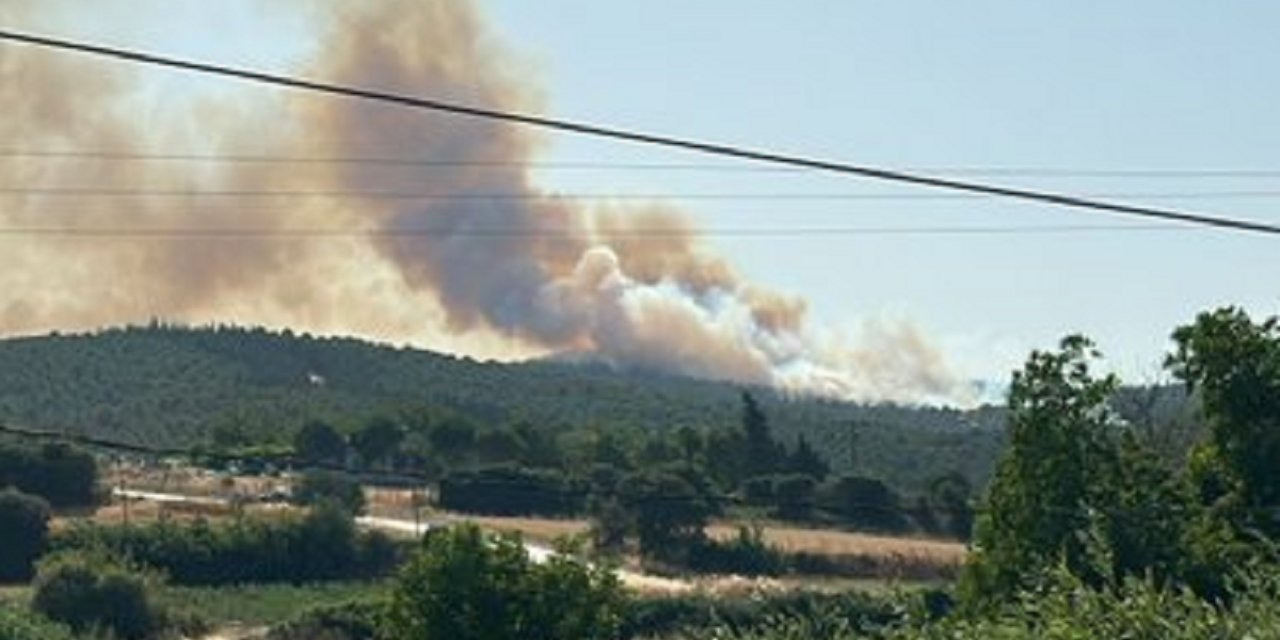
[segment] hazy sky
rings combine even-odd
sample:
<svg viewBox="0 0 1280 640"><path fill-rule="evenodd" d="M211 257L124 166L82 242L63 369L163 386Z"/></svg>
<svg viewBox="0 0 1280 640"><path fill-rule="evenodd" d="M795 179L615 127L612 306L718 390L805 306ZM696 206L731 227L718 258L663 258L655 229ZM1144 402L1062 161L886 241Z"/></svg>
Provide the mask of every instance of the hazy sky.
<svg viewBox="0 0 1280 640"><path fill-rule="evenodd" d="M482 0L494 32L541 90L547 115L863 164L926 171L969 169L1120 171L1262 170L1262 177L973 175L968 178L1280 223L1280 91L1274 77L1280 57L1280 4L1259 2L822 2ZM968 378L1001 379L1033 349L1072 331L1094 336L1124 375L1141 379L1155 375L1169 330L1211 305L1235 304L1268 316L1280 312L1280 238L1188 228L1030 233L952 234L883 232L916 228L1151 224L1111 215L986 199L908 199L926 191L840 176L757 170L566 169L546 166L537 175L548 188L576 194L663 194L706 229L710 242L753 279L807 299L821 330L854 333L870 318L906 319L927 331ZM96 3L94 15L31 22L60 33L239 64L286 70L319 43L307 39L306 20L273 3L152 2L161 18L145 23L113 21L112 2ZM546 137L545 162L720 163L724 161L562 135ZM716 230L763 228L879 228L879 233L736 237ZM863 199L681 198L679 194L857 194ZM203 88L218 81L165 79L169 87L192 81Z"/></svg>

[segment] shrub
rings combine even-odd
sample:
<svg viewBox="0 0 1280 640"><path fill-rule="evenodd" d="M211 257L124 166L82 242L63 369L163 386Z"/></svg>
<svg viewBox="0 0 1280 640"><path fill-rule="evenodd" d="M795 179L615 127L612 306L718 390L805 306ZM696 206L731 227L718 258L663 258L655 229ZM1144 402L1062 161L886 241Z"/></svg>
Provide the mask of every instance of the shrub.
<svg viewBox="0 0 1280 640"><path fill-rule="evenodd" d="M628 605L620 636L626 638L713 638L717 640L742 637L773 638L767 635L748 635L776 626L776 621L802 621L797 626L812 633L808 635L778 635L777 640L844 640L845 636L822 635L819 631L846 630L858 639L875 637L903 622L905 609L898 596L876 596L854 592L840 593L796 592L774 593L765 592L729 596L693 595L636 599Z"/></svg>
<svg viewBox="0 0 1280 640"><path fill-rule="evenodd" d="M314 607L305 611L297 617L271 629L267 637L268 640L374 640L378 635L379 621L385 617L386 602L379 600L358 600L336 605Z"/></svg>
<svg viewBox="0 0 1280 640"><path fill-rule="evenodd" d="M164 571L174 583L185 585L222 585L244 583L287 582L298 583L323 580L368 578L386 575L398 564L401 555L394 542L379 532L360 533L348 515L332 508L320 508L304 517L244 518L222 525L211 525L201 520L188 525L163 522L127 527L92 525L78 526L55 537L54 548L71 550L103 549L115 555L127 557L144 566Z"/></svg>
<svg viewBox="0 0 1280 640"><path fill-rule="evenodd" d="M71 640L72 636L65 627L25 612L0 606L0 638L7 640Z"/></svg>
<svg viewBox="0 0 1280 640"><path fill-rule="evenodd" d="M585 507L587 490L584 485L570 480L557 471L505 465L449 474L439 484L439 502L443 508L471 513L504 516L536 515L553 516L570 516L582 513Z"/></svg>
<svg viewBox="0 0 1280 640"><path fill-rule="evenodd" d="M567 555L555 555L539 565L531 561L518 536L486 537L477 527L468 525L430 532L424 539L421 548L398 578L385 630L390 639L437 640L499 640L516 637L524 640L603 639L616 637L622 609L622 595L614 575L608 569L589 566Z"/></svg>
<svg viewBox="0 0 1280 640"><path fill-rule="evenodd" d="M89 452L61 443L51 443L38 447L27 447L0 442L0 486L12 486L26 493L40 496L57 508L92 505L96 503L98 474L96 462Z"/></svg>
<svg viewBox="0 0 1280 640"><path fill-rule="evenodd" d="M49 619L65 624L78 633L103 628L122 640L140 640L153 634L163 626L163 613L152 601L151 592L153 577L126 566L102 554L73 554L55 555L41 564L32 601L32 608Z"/></svg>
<svg viewBox="0 0 1280 640"><path fill-rule="evenodd" d="M50 516L49 504L42 499L13 489L0 490L0 529L4 534L4 541L0 546L0 581L29 581L34 573L34 562L45 549L48 541L48 523Z"/></svg>
<svg viewBox="0 0 1280 640"><path fill-rule="evenodd" d="M363 513L365 506L365 496L360 483L349 475L344 473L328 471L309 471L303 474L293 493L294 502L301 505L315 507L327 503L332 504L352 515Z"/></svg>
<svg viewBox="0 0 1280 640"><path fill-rule="evenodd" d="M764 540L762 530L758 527L740 526L736 537L728 541L706 540L695 546L689 555L689 568L696 571L754 576L765 575L773 576L781 574L786 568L786 559L782 553L772 547Z"/></svg>

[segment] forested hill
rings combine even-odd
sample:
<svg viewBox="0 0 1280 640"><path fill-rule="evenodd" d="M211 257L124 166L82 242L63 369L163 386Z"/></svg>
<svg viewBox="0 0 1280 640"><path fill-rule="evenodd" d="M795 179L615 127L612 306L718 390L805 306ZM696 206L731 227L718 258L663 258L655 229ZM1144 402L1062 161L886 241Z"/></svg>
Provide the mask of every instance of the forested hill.
<svg viewBox="0 0 1280 640"><path fill-rule="evenodd" d="M490 426L522 420L543 426L662 429L736 424L741 414L740 389L731 385L659 375L619 372L601 365L560 362L492 363L349 339L317 338L257 329L153 327L110 330L88 335L58 335L0 340L0 420L27 427L55 429L141 443L186 446L206 441L217 425L236 424L258 434L288 434L305 420L319 417L340 424L355 424L376 414L447 413ZM791 400L757 391L776 434L787 440L803 433L836 467L874 474L901 486L916 486L942 471L957 470L981 482L992 466L1000 441L1000 412L872 406L817 400Z"/></svg>

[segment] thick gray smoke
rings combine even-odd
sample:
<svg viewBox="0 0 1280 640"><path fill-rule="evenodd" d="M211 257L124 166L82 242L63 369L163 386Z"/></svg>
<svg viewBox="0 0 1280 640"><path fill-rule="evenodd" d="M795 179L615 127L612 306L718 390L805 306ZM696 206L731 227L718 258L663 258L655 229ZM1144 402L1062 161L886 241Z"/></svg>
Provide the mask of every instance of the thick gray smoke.
<svg viewBox="0 0 1280 640"><path fill-rule="evenodd" d="M6 180L48 186L94 184L244 189L304 187L312 190L425 192L449 197L423 200L304 200L272 205L222 200L174 210L173 200L89 201L93 219L71 215L56 222L90 227L359 228L379 231L366 237L304 241L287 237L92 239L7 243L0 284L14 294L0 306L1 328L9 332L136 320L143 314L195 320L234 319L398 338L423 335L420 326L433 325L437 342L446 333L481 351L584 351L613 363L866 400L956 400L963 389L935 348L908 325L875 324L850 347L820 341L807 325L803 301L754 286L703 245L684 215L658 204L637 207L593 206L541 192L528 171L540 143L534 132L503 123L432 114L364 102L291 94L281 103L216 102L202 105L199 134L191 136L190 110L167 114L143 128L137 119L136 72L87 68L85 60L6 48L0 51L1 95L12 111L0 126L0 141L9 146L49 146L132 152L190 146L193 138L213 150L307 156L424 158L448 165L402 169L356 164L298 167L99 163L89 175L79 166L62 173L16 165L5 167ZM501 109L538 111L538 96L510 55L488 34L476 8L463 1L326 2L319 55L299 71L330 80ZM7 227L48 223L49 202L24 195L0 200L0 218ZM64 107L72 93L95 104L92 114ZM631 233L658 227L670 231L657 236Z"/></svg>

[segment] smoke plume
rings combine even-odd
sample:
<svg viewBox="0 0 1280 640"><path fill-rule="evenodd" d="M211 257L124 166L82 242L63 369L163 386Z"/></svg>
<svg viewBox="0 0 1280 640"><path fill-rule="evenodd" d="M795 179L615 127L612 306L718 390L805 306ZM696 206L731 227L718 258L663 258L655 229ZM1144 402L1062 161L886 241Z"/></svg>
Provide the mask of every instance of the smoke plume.
<svg viewBox="0 0 1280 640"><path fill-rule="evenodd" d="M249 322L394 339L488 355L516 356L565 351L584 352L615 364L864 400L956 400L963 389L935 347L908 324L872 322L851 345L820 337L807 323L804 301L754 285L705 245L686 216L660 203L631 206L582 202L540 190L530 171L542 143L536 132L506 123L427 113L354 100L265 91L271 99L245 99L243 93L193 97L170 105L144 90L146 71L73 56L0 46L0 95L9 112L0 123L0 144L12 148L88 149L123 155L198 149L213 153L330 158L391 157L429 159L433 165L392 167L355 163L244 163L21 159L0 160L5 184L50 190L90 187L230 191L281 190L342 192L350 197L176 198L171 193L116 197L83 197L27 191L0 194L0 224L9 229L75 228L85 235L0 235L0 332L82 328L160 317L183 320ZM493 108L538 112L541 98L518 62L488 32L478 11L467 1L326 2L316 13L320 45L298 73L334 81ZM207 234L101 234L108 230L203 229ZM436 198L402 199L348 195L391 191L435 194ZM366 229L369 234L297 236L296 230Z"/></svg>

